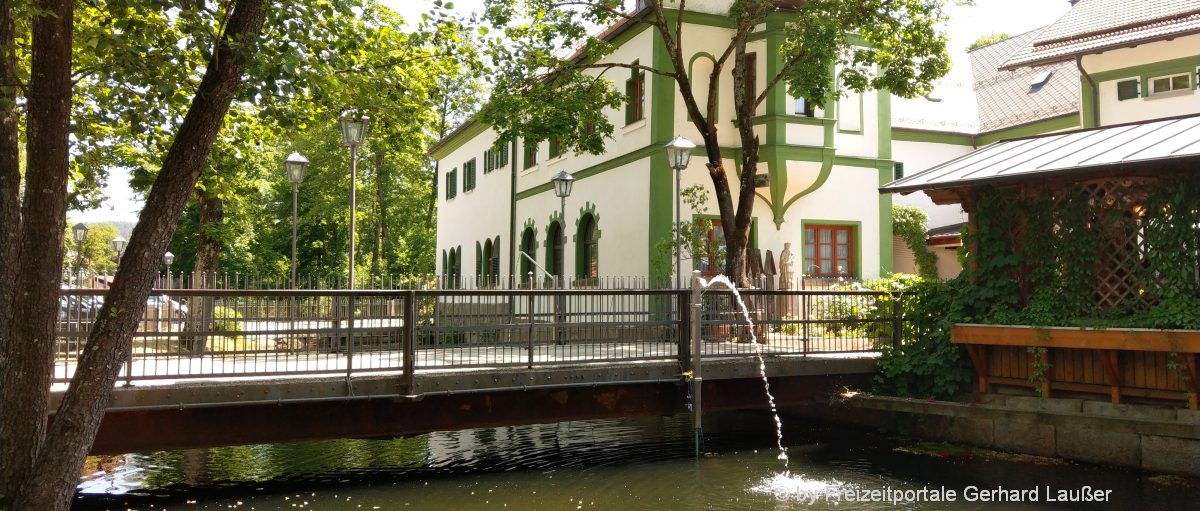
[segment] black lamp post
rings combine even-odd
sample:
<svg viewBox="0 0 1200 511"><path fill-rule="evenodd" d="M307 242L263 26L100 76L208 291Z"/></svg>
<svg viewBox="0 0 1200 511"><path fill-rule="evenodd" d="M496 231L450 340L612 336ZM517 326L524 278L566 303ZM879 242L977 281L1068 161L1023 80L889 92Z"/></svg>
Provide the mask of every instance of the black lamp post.
<svg viewBox="0 0 1200 511"><path fill-rule="evenodd" d="M285 171L292 188L292 228L291 251L291 265L290 280L292 289L296 288L297 256L297 241L298 187L305 177L309 162L304 156L297 152L292 152L285 161Z"/></svg>
<svg viewBox="0 0 1200 511"><path fill-rule="evenodd" d="M567 197L569 197L572 191L574 180L573 176L565 171L561 171L551 178L555 193L561 200L560 211L560 216L561 226L559 234L559 238L555 241L559 248L559 256L556 261L560 278L565 278L565 263L560 259L565 259L565 231L566 227L565 210L565 202Z"/></svg>
<svg viewBox="0 0 1200 511"><path fill-rule="evenodd" d="M350 212L349 263L349 289L355 289L354 275L355 267L356 179L357 150L363 144L370 117L364 116L355 117L352 113L348 112L342 115L339 120L341 126L343 142L350 150Z"/></svg>
<svg viewBox="0 0 1200 511"><path fill-rule="evenodd" d="M675 195L675 250L676 254L675 285L677 289L681 288L681 270L680 219L681 171L687 168L692 151L696 148L696 144L678 134L677 136L664 146L667 154L669 164L676 172Z"/></svg>
<svg viewBox="0 0 1200 511"><path fill-rule="evenodd" d="M73 235L75 243L76 253L75 271L76 277L76 286L82 287L82 265L83 243L85 242L88 229L87 224L79 223L73 226Z"/></svg>

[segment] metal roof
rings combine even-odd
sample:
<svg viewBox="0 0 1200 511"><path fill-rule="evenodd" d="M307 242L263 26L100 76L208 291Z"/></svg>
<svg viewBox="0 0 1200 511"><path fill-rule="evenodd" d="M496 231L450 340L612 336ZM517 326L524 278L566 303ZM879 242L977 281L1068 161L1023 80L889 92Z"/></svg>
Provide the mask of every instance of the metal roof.
<svg viewBox="0 0 1200 511"><path fill-rule="evenodd" d="M1035 177L1101 169L1112 166L1200 158L1200 115L1051 134L999 142L927 170L890 183L880 188L881 193L905 192L942 188L952 188L1007 181L1028 180Z"/></svg>

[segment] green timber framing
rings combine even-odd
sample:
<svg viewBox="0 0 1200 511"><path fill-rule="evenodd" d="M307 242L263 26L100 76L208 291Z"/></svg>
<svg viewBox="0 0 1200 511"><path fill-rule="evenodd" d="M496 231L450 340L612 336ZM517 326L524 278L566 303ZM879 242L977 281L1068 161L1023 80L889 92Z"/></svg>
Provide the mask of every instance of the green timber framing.
<svg viewBox="0 0 1200 511"><path fill-rule="evenodd" d="M834 165L877 169L880 185L890 182L893 165L891 158L890 94L878 93L878 158L837 157L834 142L836 101L823 110L823 118L810 118L787 113L785 87L775 86L766 102L766 113L751 120L755 125L766 125L766 140L761 149L761 162L767 164L771 198L758 194L770 208L773 222L780 230L786 210L801 198L819 189L828 178ZM655 98L675 97L677 86L671 78L652 73L649 86L651 144L572 173L578 181L649 157L648 248L670 237L672 232L673 176L665 158L660 158L661 146L674 136L675 101L660 101ZM517 250L516 202L553 190L551 183L543 183L517 192L516 141L513 140L510 164L512 188L510 210L509 272L515 271ZM750 41L766 40L767 74L774 77L782 65L779 49L783 42L784 15L768 16L765 29L751 35ZM489 127L473 118L434 145L428 153L435 159L444 159L467 142L486 131ZM884 194L879 197L879 226L880 274L890 273L892 268L892 247L891 196ZM806 189L791 197L785 197L787 182L786 161L820 162L822 166L818 179ZM786 144L786 124L821 125L824 133L824 147ZM733 25L727 17L685 10L683 18L684 23L729 28ZM613 33L611 41L619 47L652 26L645 23L634 23L627 28ZM670 60L661 38L654 37L651 64L659 69L671 70ZM735 160L735 173L740 162L740 148L722 147L722 157ZM647 250L647 265L651 278L662 278L652 261L652 250ZM667 11L669 25L674 26L675 12Z"/></svg>

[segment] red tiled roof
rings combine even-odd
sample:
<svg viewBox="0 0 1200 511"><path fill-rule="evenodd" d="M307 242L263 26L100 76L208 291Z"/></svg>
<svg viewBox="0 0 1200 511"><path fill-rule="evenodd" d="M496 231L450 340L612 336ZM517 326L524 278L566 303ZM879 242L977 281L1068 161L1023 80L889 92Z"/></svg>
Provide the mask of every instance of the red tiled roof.
<svg viewBox="0 0 1200 511"><path fill-rule="evenodd" d="M1077 55L1200 32L1200 0L1140 0L1133 2L1126 0L1082 0L1061 18L1038 34L1031 45L1013 55L1001 68L1006 69L1068 60Z"/></svg>

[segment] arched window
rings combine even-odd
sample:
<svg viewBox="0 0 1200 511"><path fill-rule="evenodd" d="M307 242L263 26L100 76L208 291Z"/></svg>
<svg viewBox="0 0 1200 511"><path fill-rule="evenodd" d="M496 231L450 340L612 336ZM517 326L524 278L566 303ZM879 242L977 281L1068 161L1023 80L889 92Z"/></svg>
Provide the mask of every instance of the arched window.
<svg viewBox="0 0 1200 511"><path fill-rule="evenodd" d="M457 281L460 270L460 250L457 248L451 248L448 257L448 263L445 269L445 288L452 289L457 288Z"/></svg>
<svg viewBox="0 0 1200 511"><path fill-rule="evenodd" d="M582 279L598 279L598 238L594 214L586 213L581 217L576 238L576 277Z"/></svg>
<svg viewBox="0 0 1200 511"><path fill-rule="evenodd" d="M494 249L493 244L490 238L483 243L482 254L482 259L476 264L480 264L481 268L480 274L482 286L490 286L493 281L494 277L490 263Z"/></svg>
<svg viewBox="0 0 1200 511"><path fill-rule="evenodd" d="M559 277L560 283L564 275L563 262L565 237L563 231L561 221L554 221L550 226L548 230L546 249L547 253L546 262L546 269L553 275Z"/></svg>
<svg viewBox="0 0 1200 511"><path fill-rule="evenodd" d="M520 245L520 250L522 254L520 258L520 271L521 281L525 282L529 279L530 273L534 271L535 267L531 261L535 260L536 256L535 252L536 248L536 234L533 227L527 227L522 234Z"/></svg>
<svg viewBox="0 0 1200 511"><path fill-rule="evenodd" d="M488 260L489 264L489 270L492 277L498 283L500 276L500 268L501 250L500 237L496 236L493 241L491 255Z"/></svg>

